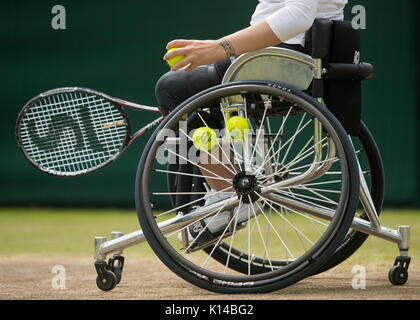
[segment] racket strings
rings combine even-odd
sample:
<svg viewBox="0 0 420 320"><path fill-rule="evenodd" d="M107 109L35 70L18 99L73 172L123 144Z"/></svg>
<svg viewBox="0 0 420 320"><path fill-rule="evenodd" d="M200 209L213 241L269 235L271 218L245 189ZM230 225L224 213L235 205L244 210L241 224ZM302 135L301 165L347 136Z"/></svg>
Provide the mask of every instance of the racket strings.
<svg viewBox="0 0 420 320"><path fill-rule="evenodd" d="M60 93L45 97L29 107L21 120L20 129L21 146L31 161L43 170L54 174L65 175L74 175L88 172L104 165L116 157L124 144L127 136L127 129L125 125L117 125L104 128L111 123L126 123L125 119L119 110L108 101L98 96L82 92L75 93Z"/></svg>

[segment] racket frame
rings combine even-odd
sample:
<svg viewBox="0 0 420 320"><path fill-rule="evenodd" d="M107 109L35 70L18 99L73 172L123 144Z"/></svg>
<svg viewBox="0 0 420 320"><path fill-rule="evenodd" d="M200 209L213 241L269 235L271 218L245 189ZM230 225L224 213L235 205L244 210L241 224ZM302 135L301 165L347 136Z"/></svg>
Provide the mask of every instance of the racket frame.
<svg viewBox="0 0 420 320"><path fill-rule="evenodd" d="M74 86L76 87L66 87L58 88L46 91L29 100L21 110L16 121L15 134L18 146L19 149L25 158L33 167L42 172L53 176L66 177L74 177L84 175L96 171L105 167L116 160L125 150L136 139L150 129L158 125L163 120L163 116L160 117L152 121L140 129L131 136L131 126L127 115L123 107L138 111L143 111L162 114L159 108L138 104L121 99L112 97L103 93L92 89ZM120 113L124 120L126 127L126 135L120 149L111 157L106 161L98 165L91 168L70 173L58 171L44 167L33 160L25 150L21 138L21 122L27 111L35 104L39 101L53 95L71 93L77 93L79 92L94 95L109 101Z"/></svg>

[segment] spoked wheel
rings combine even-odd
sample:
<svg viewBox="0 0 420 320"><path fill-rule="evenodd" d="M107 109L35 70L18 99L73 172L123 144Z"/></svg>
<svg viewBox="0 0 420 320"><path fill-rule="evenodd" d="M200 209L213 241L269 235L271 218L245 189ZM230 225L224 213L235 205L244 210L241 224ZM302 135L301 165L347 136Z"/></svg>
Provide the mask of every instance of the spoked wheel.
<svg viewBox="0 0 420 320"><path fill-rule="evenodd" d="M184 279L204 289L222 293L235 293L268 292L280 289L311 275L325 263L342 243L354 215L357 205L359 184L356 157L350 141L341 125L331 113L305 93L282 85L251 81L232 83L211 88L193 97L177 108L157 129L145 149L138 169L136 181L136 206L141 226L147 240L156 254L171 270ZM181 215L183 221L174 225L163 234L159 226L166 225ZM163 198L172 198L172 208L157 209ZM167 165L166 161L174 161L177 170L169 170L176 168ZM175 184L167 175L177 176ZM190 177L183 180L178 177Z"/></svg>

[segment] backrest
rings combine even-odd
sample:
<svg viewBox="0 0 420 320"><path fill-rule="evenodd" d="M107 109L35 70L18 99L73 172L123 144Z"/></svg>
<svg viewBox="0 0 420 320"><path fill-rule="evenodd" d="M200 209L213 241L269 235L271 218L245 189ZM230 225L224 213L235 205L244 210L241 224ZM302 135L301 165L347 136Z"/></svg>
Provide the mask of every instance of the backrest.
<svg viewBox="0 0 420 320"><path fill-rule="evenodd" d="M354 71L355 75L362 68L370 70L359 64L360 60L360 31L353 28L351 22L347 21L334 21L322 19L316 19L313 25L306 35L305 46L306 51L315 59L322 59L322 66L328 70L330 65L336 66L336 70L342 70L341 74L346 74L346 70ZM361 84L361 80L356 77L346 78L323 77L323 79L314 79L312 86L312 93L314 97L323 99L328 108L337 118L350 135L357 135L360 129L361 111L362 105Z"/></svg>
<svg viewBox="0 0 420 320"><path fill-rule="evenodd" d="M321 19L316 19L313 25L306 34L305 41L305 51L315 59L321 59L328 63L359 63L360 55L360 30L353 28L352 23L348 21Z"/></svg>
<svg viewBox="0 0 420 320"><path fill-rule="evenodd" d="M223 78L222 83L244 80L263 80L280 82L291 85L303 90L307 90L312 81L314 72L316 65L313 58L308 55L288 49L275 47L271 47L265 49L247 53L240 56L230 65Z"/></svg>
<svg viewBox="0 0 420 320"><path fill-rule="evenodd" d="M333 21L326 19L316 19L313 24L311 28L307 32L305 38L305 51L311 56L315 59L328 59L331 49L332 45L333 31Z"/></svg>

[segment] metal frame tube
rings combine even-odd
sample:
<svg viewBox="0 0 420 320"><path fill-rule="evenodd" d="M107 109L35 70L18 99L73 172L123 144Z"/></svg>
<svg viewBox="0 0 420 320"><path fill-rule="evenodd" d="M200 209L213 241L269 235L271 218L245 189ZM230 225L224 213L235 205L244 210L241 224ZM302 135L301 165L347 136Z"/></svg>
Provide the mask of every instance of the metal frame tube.
<svg viewBox="0 0 420 320"><path fill-rule="evenodd" d="M370 222L359 218L354 218L351 227L352 229L390 241L399 244L400 250L408 251L409 245L409 227L399 227L399 231L382 226L378 228L373 228ZM214 211L214 215L220 206L225 205L226 210L231 210L240 200L236 198L232 200L225 200L214 204L205 208L199 208L186 215L179 215L173 218L158 224L159 228L163 234L175 231L195 221L199 220ZM102 237L95 238L95 260L104 260L107 254L118 251L145 242L145 238L141 229L137 231L109 241ZM267 198L281 205L284 205L292 209L305 212L317 217L330 221L333 219L335 213L333 210L320 207L302 200L293 199L289 197L265 191L264 193Z"/></svg>
<svg viewBox="0 0 420 320"><path fill-rule="evenodd" d="M226 211L233 209L239 202L237 195L231 200L227 199L208 206L199 208L185 215L178 215L175 217L159 223L158 226L162 233L166 234L175 231L184 227L207 216L211 216L217 213L217 210L224 206ZM137 231L109 241L102 243L98 252L100 255L104 255L142 243L146 240L142 230Z"/></svg>
<svg viewBox="0 0 420 320"><path fill-rule="evenodd" d="M290 198L286 196L279 195L274 193L266 195L267 198L281 205L284 205L292 209L305 212L326 220L331 221L334 216L335 212L332 210L317 206L313 204L308 203L303 200L298 200ZM395 230L380 226L380 228L372 228L371 223L368 221L355 217L351 226L352 229L368 234L373 235L386 240L397 243L401 243L403 238L400 232Z"/></svg>

